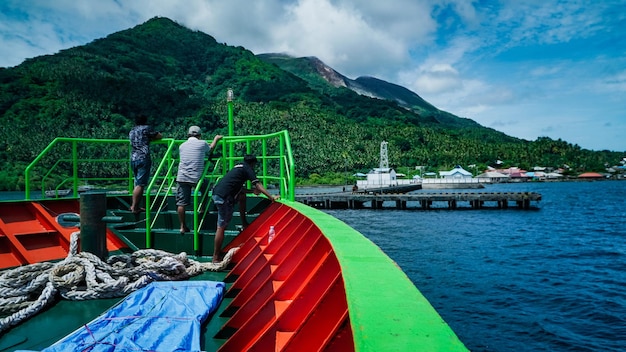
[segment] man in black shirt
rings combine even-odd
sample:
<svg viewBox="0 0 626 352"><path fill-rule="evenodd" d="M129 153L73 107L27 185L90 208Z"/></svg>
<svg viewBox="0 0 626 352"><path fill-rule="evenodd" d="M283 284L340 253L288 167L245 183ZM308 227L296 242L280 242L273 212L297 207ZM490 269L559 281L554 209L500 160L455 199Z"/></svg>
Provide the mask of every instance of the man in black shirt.
<svg viewBox="0 0 626 352"><path fill-rule="evenodd" d="M238 200L241 192L245 192L244 182L251 181L252 185L252 191L257 195L261 193L265 195L270 201L275 201L279 197L271 195L259 181L253 169L256 164L257 160L254 155L245 155L243 163L235 165L215 186L212 193L212 198L218 209L218 216L214 247L213 263L218 263L222 261L222 256L221 249L224 238L224 232L229 223L232 218L235 200Z"/></svg>

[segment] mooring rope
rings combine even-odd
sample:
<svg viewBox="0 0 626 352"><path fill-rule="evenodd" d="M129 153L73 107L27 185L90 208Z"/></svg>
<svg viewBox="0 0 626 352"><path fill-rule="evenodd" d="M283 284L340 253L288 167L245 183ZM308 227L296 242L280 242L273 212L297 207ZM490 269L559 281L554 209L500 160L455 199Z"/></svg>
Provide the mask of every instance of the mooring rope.
<svg viewBox="0 0 626 352"><path fill-rule="evenodd" d="M81 300L122 297L154 281L167 281L184 280L207 271L221 271L229 264L237 248L230 249L220 263L203 263L188 258L186 253L175 254L160 250L149 249L139 250L129 254L111 256L105 262L90 252L77 252L79 232L73 232L70 239L70 249L67 257L58 263L44 262L23 266L0 272L0 332L36 314L47 305L55 301L57 293L64 299L73 300Z"/></svg>

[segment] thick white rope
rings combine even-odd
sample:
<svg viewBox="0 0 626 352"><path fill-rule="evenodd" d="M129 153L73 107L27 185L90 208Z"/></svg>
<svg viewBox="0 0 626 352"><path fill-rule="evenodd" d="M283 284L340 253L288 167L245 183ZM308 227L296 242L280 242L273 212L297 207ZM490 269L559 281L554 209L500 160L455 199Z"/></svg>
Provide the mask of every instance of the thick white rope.
<svg viewBox="0 0 626 352"><path fill-rule="evenodd" d="M70 300L80 300L122 297L154 281L167 281L184 280L207 271L220 271L226 268L238 248L231 248L220 263L203 263L188 258L186 253L175 254L153 249L138 250L130 254L112 256L105 262L90 252L77 253L79 231L71 234L69 254L65 259L56 263L43 262L19 267L0 272L0 332L36 314L47 305L55 301L57 293L63 298Z"/></svg>

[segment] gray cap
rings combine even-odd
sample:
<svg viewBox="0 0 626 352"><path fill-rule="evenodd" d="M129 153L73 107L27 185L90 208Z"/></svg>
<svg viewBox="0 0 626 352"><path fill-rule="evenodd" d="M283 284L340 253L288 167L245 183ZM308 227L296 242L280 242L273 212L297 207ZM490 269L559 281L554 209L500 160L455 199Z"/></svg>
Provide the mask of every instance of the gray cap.
<svg viewBox="0 0 626 352"><path fill-rule="evenodd" d="M188 134L192 136L199 135L203 134L202 133L200 127L196 126L191 126L189 129Z"/></svg>

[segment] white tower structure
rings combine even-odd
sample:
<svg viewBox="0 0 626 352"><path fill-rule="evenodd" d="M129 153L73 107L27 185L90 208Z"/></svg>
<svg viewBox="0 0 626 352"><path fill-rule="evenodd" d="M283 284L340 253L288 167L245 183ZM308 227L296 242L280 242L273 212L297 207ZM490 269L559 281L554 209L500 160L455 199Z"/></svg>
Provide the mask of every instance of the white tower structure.
<svg viewBox="0 0 626 352"><path fill-rule="evenodd" d="M380 147L380 169L387 169L389 168L387 147L388 143L389 142L383 141L382 140Z"/></svg>

